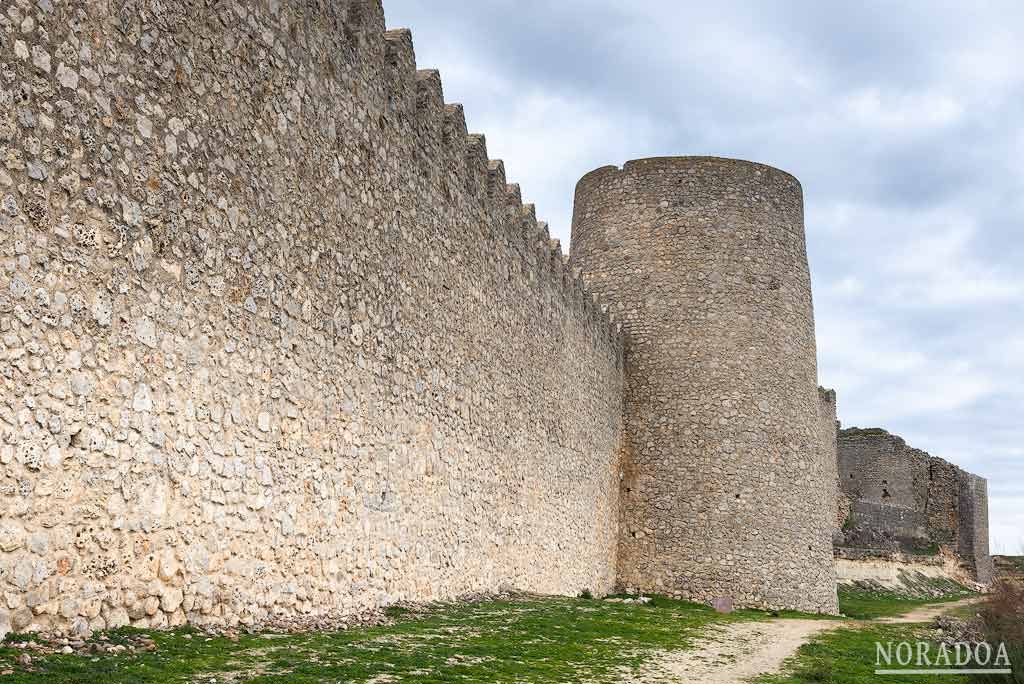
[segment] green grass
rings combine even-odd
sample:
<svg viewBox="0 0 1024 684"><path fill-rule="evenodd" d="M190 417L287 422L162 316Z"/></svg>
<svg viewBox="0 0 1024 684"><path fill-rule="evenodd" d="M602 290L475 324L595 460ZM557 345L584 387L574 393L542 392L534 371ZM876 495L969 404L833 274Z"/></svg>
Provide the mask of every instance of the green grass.
<svg viewBox="0 0 1024 684"><path fill-rule="evenodd" d="M799 649L798 654L787 662L787 674L758 677L755 684L876 684L881 681L891 684L967 684L967 677L940 675L876 675L874 671L880 667L877 662L876 643L931 641L930 632L916 625L872 625L844 628L824 633ZM898 665L887 666L883 661L881 666L886 669L897 669ZM933 643L933 648L937 649L939 645Z"/></svg>
<svg viewBox="0 0 1024 684"><path fill-rule="evenodd" d="M316 682L364 682L373 681L430 683L453 682L518 682L615 681L623 668L634 668L654 650L685 648L708 624L765 619L769 614L746 610L723 616L704 606L657 597L645 605L616 603L599 600L556 598L473 603L438 607L424 612L399 614L395 623L381 627L290 635L241 635L236 643L226 638L211 638L189 628L166 632L148 632L158 645L157 651L129 655L71 656L51 655L32 659L35 672L25 672L12 663L20 651L0 647L0 669L13 668L16 673L0 680L14 684L42 684L194 683L309 684Z"/></svg>
<svg viewBox="0 0 1024 684"><path fill-rule="evenodd" d="M931 604L958 601L974 594L961 587L957 589L951 586L948 592L940 596L931 598L916 598L892 591L840 585L838 593L840 612L850 618L866 620L903 614L918 607Z"/></svg>
<svg viewBox="0 0 1024 684"><path fill-rule="evenodd" d="M648 604L629 604L583 598L531 598L437 606L421 609L390 608L391 624L377 627L293 635L243 634L235 641L186 628L166 632L145 631L158 645L157 651L115 655L33 655L31 672L14 663L20 651L0 643L0 671L11 669L15 673L0 677L1 684L175 684L257 684L370 683L497 683L614 682L658 651L686 649L710 624L769 619L773 617L814 617L790 612L739 611L723 616L704 606L655 596ZM866 682L874 667L874 641L880 636L894 639L921 626L865 624L862 629L844 628L826 633L802 649L792 663L794 674L763 682ZM842 588L840 608L849 615L865 618L898 614L935 600L911 599L887 592ZM122 641L139 630L124 629L106 632L107 644ZM941 600L962 598L960 593Z"/></svg>
<svg viewBox="0 0 1024 684"><path fill-rule="evenodd" d="M967 676L929 675L877 675L877 643L909 641L913 643L924 641L931 643L933 652L938 648L932 631L919 624L895 624L861 623L825 632L800 648L796 655L786 663L784 674L760 677L755 680L756 684L874 684L883 680L888 684L965 684L982 680L969 680ZM910 597L890 591L839 586L840 611L850 617L862 620L871 620L903 614L920 606L947 603L963 599L968 592L962 588L940 597L927 599ZM964 614L978 612L975 606L964 610ZM898 665L883 665L884 669L898 669Z"/></svg>
<svg viewBox="0 0 1024 684"><path fill-rule="evenodd" d="M910 545L905 550L906 552L912 554L926 556L936 556L940 551L940 545L936 542L930 542L926 544Z"/></svg>

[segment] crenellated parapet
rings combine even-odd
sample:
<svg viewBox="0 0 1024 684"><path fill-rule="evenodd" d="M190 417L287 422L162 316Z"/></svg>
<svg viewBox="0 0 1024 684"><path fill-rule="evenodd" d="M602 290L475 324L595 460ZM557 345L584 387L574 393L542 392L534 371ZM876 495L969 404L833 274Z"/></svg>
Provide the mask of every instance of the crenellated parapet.
<svg viewBox="0 0 1024 684"><path fill-rule="evenodd" d="M462 104L444 102L441 77L436 70L417 69L411 31L403 28L383 32L386 79L389 111L385 118L404 133L406 126L415 138L425 177L431 183L443 183L467 189L469 196L479 201L494 223L506 225L508 230L508 248L520 255L524 272L533 267L555 282L562 281L565 297L582 303L597 325L604 327L611 337L620 338L623 328L595 303L581 283L576 283L568 271L568 255L562 253L560 242L551 239L547 223L537 220L533 205L524 205L519 185L508 181L503 160L488 158L485 135L468 133Z"/></svg>

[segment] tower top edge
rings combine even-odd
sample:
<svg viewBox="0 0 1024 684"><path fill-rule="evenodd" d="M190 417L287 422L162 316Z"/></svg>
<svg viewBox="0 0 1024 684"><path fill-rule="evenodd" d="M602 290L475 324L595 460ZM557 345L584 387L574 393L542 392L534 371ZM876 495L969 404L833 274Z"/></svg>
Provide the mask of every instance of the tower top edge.
<svg viewBox="0 0 1024 684"><path fill-rule="evenodd" d="M701 155L687 156L658 156L629 160L620 166L607 165L596 168L581 177L577 186L594 181L599 177L655 170L659 168L673 169L699 167L733 168L740 170L768 172L772 174L780 174L789 178L798 186L802 187L798 178L789 172L767 164L742 159Z"/></svg>

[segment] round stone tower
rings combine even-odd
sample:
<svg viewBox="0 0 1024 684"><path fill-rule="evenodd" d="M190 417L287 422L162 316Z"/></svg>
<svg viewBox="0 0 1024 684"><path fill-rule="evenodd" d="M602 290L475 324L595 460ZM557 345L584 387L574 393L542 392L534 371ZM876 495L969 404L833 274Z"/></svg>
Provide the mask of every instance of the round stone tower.
<svg viewBox="0 0 1024 684"><path fill-rule="evenodd" d="M618 581L623 588L676 594L701 602L725 597L742 606L835 613L837 608L831 533L835 518L836 452L825 447L819 410L811 288L805 245L801 186L793 176L771 167L743 161L702 157L647 158L597 169L582 178L576 188L571 247L571 262L582 270L588 288L608 303L628 332L626 418L628 440L623 461Z"/></svg>

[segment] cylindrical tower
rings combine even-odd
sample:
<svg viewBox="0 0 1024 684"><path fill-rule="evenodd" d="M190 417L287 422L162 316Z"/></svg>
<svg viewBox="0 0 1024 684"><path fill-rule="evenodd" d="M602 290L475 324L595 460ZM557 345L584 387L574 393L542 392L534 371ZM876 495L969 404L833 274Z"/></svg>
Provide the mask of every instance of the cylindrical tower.
<svg viewBox="0 0 1024 684"><path fill-rule="evenodd" d="M831 535L835 513L835 454L823 448L820 429L813 313L803 224L802 187L793 176L765 165L703 156L642 159L598 169L582 177L576 188L570 259L583 273L588 287L611 306L628 331L626 417L628 440L623 465L619 583L625 588L676 594L701 602L726 597L743 606L837 612Z"/></svg>

